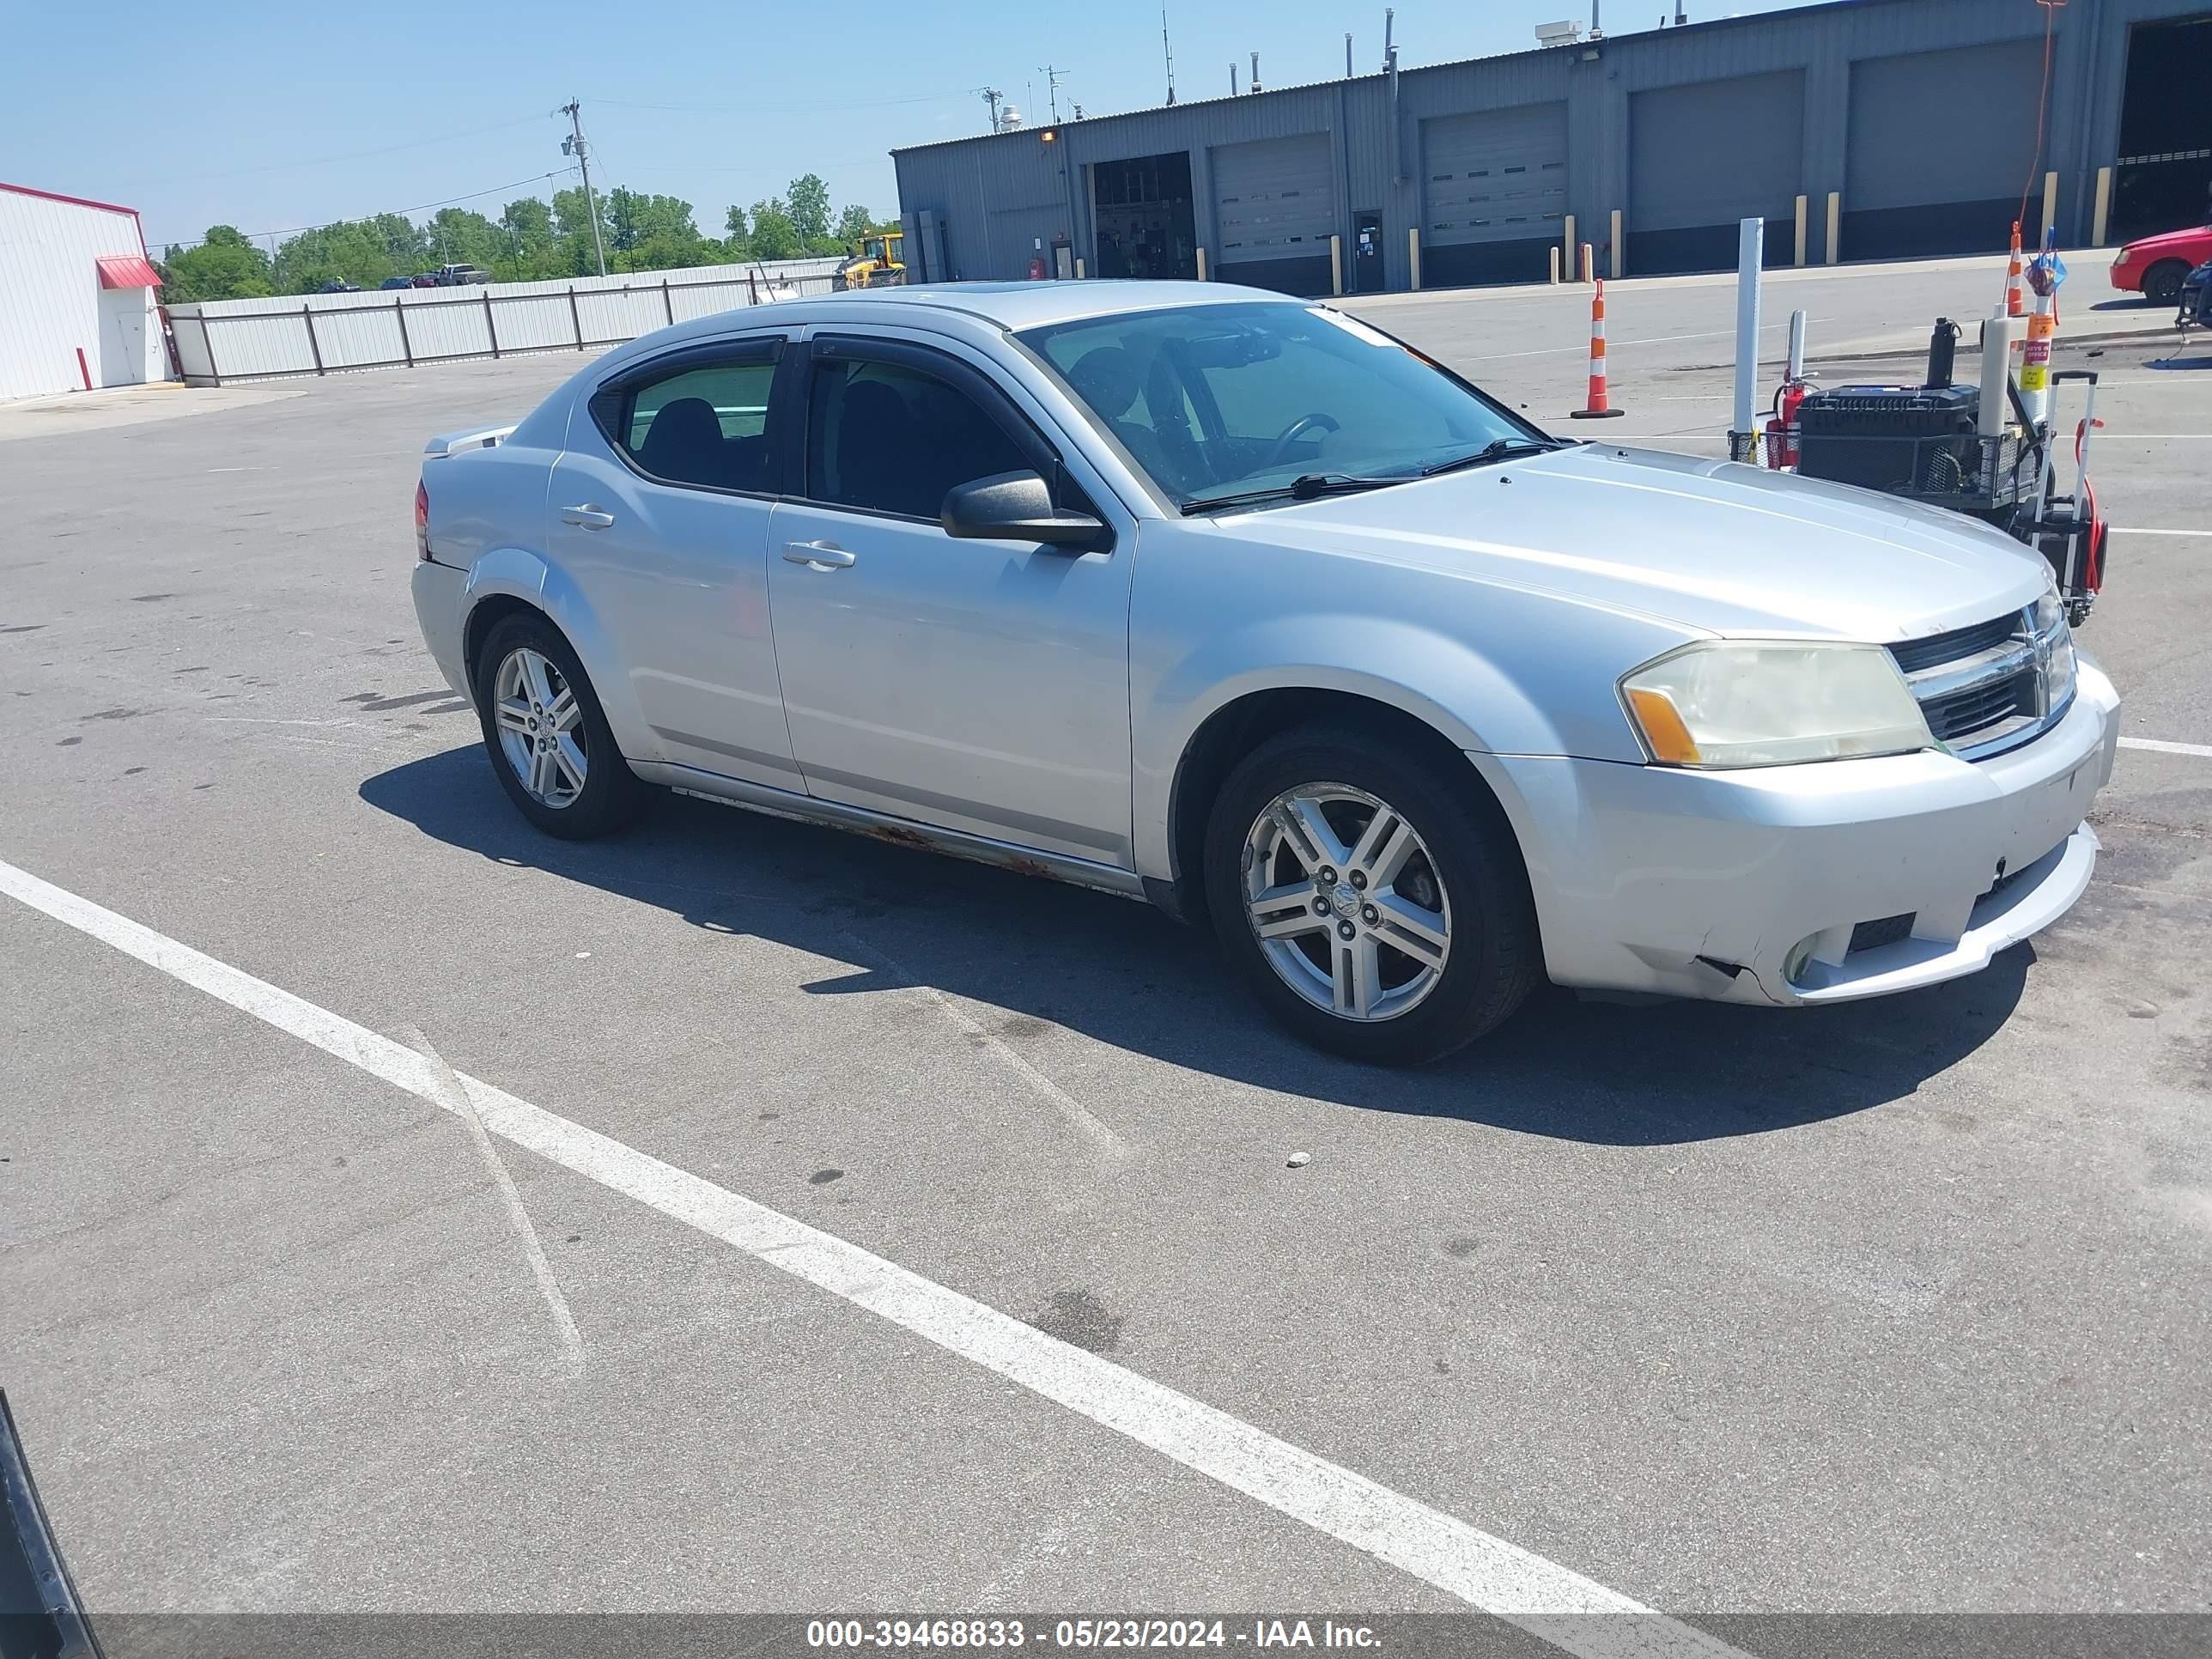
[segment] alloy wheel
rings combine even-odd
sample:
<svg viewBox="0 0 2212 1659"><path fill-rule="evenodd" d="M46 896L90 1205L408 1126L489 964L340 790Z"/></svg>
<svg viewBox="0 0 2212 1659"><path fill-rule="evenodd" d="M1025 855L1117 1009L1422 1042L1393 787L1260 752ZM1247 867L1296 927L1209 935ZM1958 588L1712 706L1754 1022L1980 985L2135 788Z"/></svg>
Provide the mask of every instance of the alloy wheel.
<svg viewBox="0 0 2212 1659"><path fill-rule="evenodd" d="M1342 1018L1370 1023L1404 1015L1429 997L1443 974L1451 948L1450 904L1426 845L1407 820L1382 799L1345 783L1304 784L1279 796L1259 814L1247 834L1243 859L1243 896L1248 921L1267 960L1281 980L1307 1001Z"/></svg>
<svg viewBox="0 0 2212 1659"><path fill-rule="evenodd" d="M495 715L501 750L526 791L540 804L556 810L571 805L583 791L588 770L587 735L574 691L553 660L533 648L519 646L502 659L494 682Z"/></svg>

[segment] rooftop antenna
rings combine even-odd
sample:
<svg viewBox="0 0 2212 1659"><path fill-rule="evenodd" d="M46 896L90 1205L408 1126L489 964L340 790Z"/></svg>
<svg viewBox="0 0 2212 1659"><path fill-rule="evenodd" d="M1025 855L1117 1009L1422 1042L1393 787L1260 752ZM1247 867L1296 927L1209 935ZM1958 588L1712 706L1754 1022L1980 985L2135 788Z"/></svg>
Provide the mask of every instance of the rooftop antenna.
<svg viewBox="0 0 2212 1659"><path fill-rule="evenodd" d="M1256 51L1252 52L1250 57L1251 70L1249 87L1250 93L1256 94L1261 91L1259 62L1259 55Z"/></svg>
<svg viewBox="0 0 2212 1659"><path fill-rule="evenodd" d="M1049 65L1040 67L1039 71L1048 76L1048 100L1053 121L1056 125L1060 118L1057 104L1057 89L1066 77L1066 73Z"/></svg>
<svg viewBox="0 0 2212 1659"><path fill-rule="evenodd" d="M1002 94L999 88L987 88L980 90L980 95L987 103L989 109L990 130L994 134L1001 131L1000 109Z"/></svg>
<svg viewBox="0 0 2212 1659"><path fill-rule="evenodd" d="M1172 106L1176 101L1173 73L1171 46L1170 43L1167 9L1164 5L1162 13L1163 23L1163 45L1166 76L1166 104Z"/></svg>

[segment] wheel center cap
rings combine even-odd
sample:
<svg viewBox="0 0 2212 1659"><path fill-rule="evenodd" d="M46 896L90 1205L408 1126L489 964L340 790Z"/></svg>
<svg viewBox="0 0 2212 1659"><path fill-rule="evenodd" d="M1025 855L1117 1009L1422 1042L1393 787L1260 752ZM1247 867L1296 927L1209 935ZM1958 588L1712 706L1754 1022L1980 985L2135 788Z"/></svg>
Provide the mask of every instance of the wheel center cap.
<svg viewBox="0 0 2212 1659"><path fill-rule="evenodd" d="M1358 915L1363 901L1363 896L1348 884L1339 884L1330 895L1330 902L1335 913L1340 918L1349 921Z"/></svg>

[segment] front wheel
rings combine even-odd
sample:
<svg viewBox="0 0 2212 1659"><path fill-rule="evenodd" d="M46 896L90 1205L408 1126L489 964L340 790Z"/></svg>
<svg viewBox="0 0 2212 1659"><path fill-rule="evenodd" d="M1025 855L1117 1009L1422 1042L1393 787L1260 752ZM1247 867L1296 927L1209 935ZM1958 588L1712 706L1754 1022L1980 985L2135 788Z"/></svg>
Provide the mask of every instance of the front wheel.
<svg viewBox="0 0 2212 1659"><path fill-rule="evenodd" d="M477 669L476 698L485 743L501 783L518 809L539 830L565 839L587 839L607 833L629 820L641 803L643 787L619 753L606 718L573 648L550 621L534 612L519 612L496 623L485 641Z"/></svg>
<svg viewBox="0 0 2212 1659"><path fill-rule="evenodd" d="M1467 763L1443 769L1407 745L1334 726L1287 732L1260 746L1234 769L1217 796L1208 829L1205 872L1209 910L1220 940L1270 1012L1306 1041L1372 1064L1415 1064L1440 1058L1492 1029L1516 1010L1539 977L1540 947L1526 874L1510 824Z"/></svg>
<svg viewBox="0 0 2212 1659"><path fill-rule="evenodd" d="M2175 259L2155 264L2144 275L2142 291L2151 304L2161 306L2176 304L2190 268L2185 263Z"/></svg>

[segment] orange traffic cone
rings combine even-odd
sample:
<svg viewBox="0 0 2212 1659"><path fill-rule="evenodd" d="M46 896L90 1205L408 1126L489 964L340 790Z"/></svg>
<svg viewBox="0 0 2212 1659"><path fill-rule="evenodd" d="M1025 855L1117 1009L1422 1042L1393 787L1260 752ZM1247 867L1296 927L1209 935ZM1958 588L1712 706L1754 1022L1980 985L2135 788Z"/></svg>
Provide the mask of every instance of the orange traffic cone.
<svg viewBox="0 0 2212 1659"><path fill-rule="evenodd" d="M1626 411L1610 407L1607 398L1607 359L1605 337L1605 306L1602 278L1596 282L1592 307L1589 370L1586 407L1571 412L1572 418L1605 418L1622 416Z"/></svg>
<svg viewBox="0 0 2212 1659"><path fill-rule="evenodd" d="M2008 317L2021 317L2025 310L2022 275L2023 271L2021 228L2020 222L2014 222L2012 228L2008 269L2006 288L2006 309Z"/></svg>

